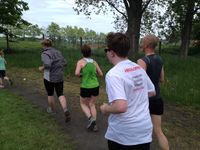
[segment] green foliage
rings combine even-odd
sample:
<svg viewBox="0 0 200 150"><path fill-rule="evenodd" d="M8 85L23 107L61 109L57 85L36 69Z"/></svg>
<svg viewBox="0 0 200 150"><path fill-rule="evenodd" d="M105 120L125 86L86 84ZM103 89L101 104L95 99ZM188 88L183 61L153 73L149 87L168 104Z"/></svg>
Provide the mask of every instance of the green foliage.
<svg viewBox="0 0 200 150"><path fill-rule="evenodd" d="M9 92L5 90L1 89L0 96L2 100L0 104L0 112L1 116L0 127L0 145L1 149L5 150L9 150L16 149L14 150L43 149L64 149L69 150L73 149L73 146L69 144L69 138L66 134L62 132L57 124L49 115L45 113L40 111L37 107L28 102L21 97L14 95Z"/></svg>
<svg viewBox="0 0 200 150"><path fill-rule="evenodd" d="M22 19L22 12L29 9L28 4L25 2L17 0L1 0L0 3L0 33L7 33L6 27L7 25L14 26L19 26L21 24L27 23L26 21Z"/></svg>
<svg viewBox="0 0 200 150"><path fill-rule="evenodd" d="M200 108L200 99L199 101L200 93L199 91L200 87L199 83L200 77L199 79L200 69L200 62L199 58L189 57L186 59L182 59L177 56L169 55L164 55L163 57L165 61L165 82L162 86L162 94L164 97L164 99L182 104L182 105L193 106Z"/></svg>
<svg viewBox="0 0 200 150"><path fill-rule="evenodd" d="M162 47L161 56L163 57L165 64L165 74L166 80L162 87L162 94L164 99L182 104L182 105L186 105L195 107L200 108L200 103L199 99L200 95L199 89L200 89L199 85L200 75L199 77L200 71L200 52L197 56L196 50L192 48L191 51L195 51L191 56L186 59L182 59L178 57L179 50L177 45L163 45ZM7 60L8 64L7 68L13 67L22 68L33 68L37 69L40 64L41 66L40 54L42 49L39 41L30 42L28 41L23 41L21 42L16 42L12 43L14 48L14 53L10 54L11 55L6 54L5 56ZM66 44L56 44L55 47L62 51L67 61L67 65L65 71L65 75L70 78L74 76L75 67L77 62L82 56L79 48L73 48ZM105 74L113 66L109 62L105 56L104 50L100 48L98 49L93 49L92 57L97 61ZM104 84L104 80L101 80L102 84ZM0 39L0 45L3 43Z"/></svg>

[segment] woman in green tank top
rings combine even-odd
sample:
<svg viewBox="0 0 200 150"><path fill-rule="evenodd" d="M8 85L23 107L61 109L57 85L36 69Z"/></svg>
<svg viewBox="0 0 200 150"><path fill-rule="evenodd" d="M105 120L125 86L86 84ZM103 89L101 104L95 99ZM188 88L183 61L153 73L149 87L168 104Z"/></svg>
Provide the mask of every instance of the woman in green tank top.
<svg viewBox="0 0 200 150"><path fill-rule="evenodd" d="M98 130L96 122L96 118L97 114L95 103L96 103L96 99L99 94L99 82L97 76L97 75L102 76L103 76L103 74L97 62L91 58L91 50L90 46L86 45L83 45L81 48L81 52L83 56L77 63L75 73L76 76L81 77L80 92L80 105L82 109L82 110L88 119L89 122L87 126L88 131L96 131Z"/></svg>

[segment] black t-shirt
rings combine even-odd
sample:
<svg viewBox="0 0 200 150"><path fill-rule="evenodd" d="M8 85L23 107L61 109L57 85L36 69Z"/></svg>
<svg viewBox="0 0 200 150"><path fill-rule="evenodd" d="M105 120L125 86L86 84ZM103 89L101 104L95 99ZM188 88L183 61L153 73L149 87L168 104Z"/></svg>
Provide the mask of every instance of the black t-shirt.
<svg viewBox="0 0 200 150"><path fill-rule="evenodd" d="M153 54L152 55L148 55L143 57L142 59L146 64L147 67L146 70L147 73L153 83L155 87L156 92L156 96L149 98L151 99L155 99L160 98L160 91L159 82L162 68L164 63L163 62L162 58L160 56Z"/></svg>

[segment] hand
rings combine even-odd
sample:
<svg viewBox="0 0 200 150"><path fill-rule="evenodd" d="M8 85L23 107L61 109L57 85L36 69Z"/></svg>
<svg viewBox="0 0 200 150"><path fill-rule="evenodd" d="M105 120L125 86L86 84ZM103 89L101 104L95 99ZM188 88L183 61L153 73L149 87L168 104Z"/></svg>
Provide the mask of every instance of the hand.
<svg viewBox="0 0 200 150"><path fill-rule="evenodd" d="M102 113L102 114L106 114L107 113L106 108L106 107L110 106L106 103L103 103L100 107L100 109Z"/></svg>
<svg viewBox="0 0 200 150"><path fill-rule="evenodd" d="M39 69L39 71L44 71L44 66L41 66L37 69Z"/></svg>

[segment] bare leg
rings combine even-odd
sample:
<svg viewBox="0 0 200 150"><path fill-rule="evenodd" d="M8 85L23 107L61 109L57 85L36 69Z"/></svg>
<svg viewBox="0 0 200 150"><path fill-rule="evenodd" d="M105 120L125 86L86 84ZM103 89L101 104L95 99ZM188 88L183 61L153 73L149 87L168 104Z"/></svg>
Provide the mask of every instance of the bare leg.
<svg viewBox="0 0 200 150"><path fill-rule="evenodd" d="M158 140L160 146L162 150L169 150L169 146L168 141L166 137L162 131L161 124L161 115L151 115L152 119L153 127L154 132Z"/></svg>
<svg viewBox="0 0 200 150"><path fill-rule="evenodd" d="M89 118L92 116L90 110L88 102L89 101L88 98L86 98L80 97L80 105L82 109L82 110L88 119Z"/></svg>
<svg viewBox="0 0 200 150"><path fill-rule="evenodd" d="M57 99L59 99L61 106L63 109L63 110L67 109L67 104L66 99L64 95L62 95Z"/></svg>
<svg viewBox="0 0 200 150"><path fill-rule="evenodd" d="M96 97L92 96L89 102L90 112L93 118L96 120L97 116L96 106L95 105L96 101Z"/></svg>
<svg viewBox="0 0 200 150"><path fill-rule="evenodd" d="M54 96L48 96L48 106L53 110L51 111L55 111L55 107L56 108Z"/></svg>
<svg viewBox="0 0 200 150"><path fill-rule="evenodd" d="M60 97L58 98L60 102L62 108L64 112L66 119L65 117L65 122L69 122L71 119L69 110L67 108L67 103L66 99L64 95L60 95L62 96L58 96Z"/></svg>
<svg viewBox="0 0 200 150"><path fill-rule="evenodd" d="M0 85L3 85L3 80L4 79L0 78Z"/></svg>

